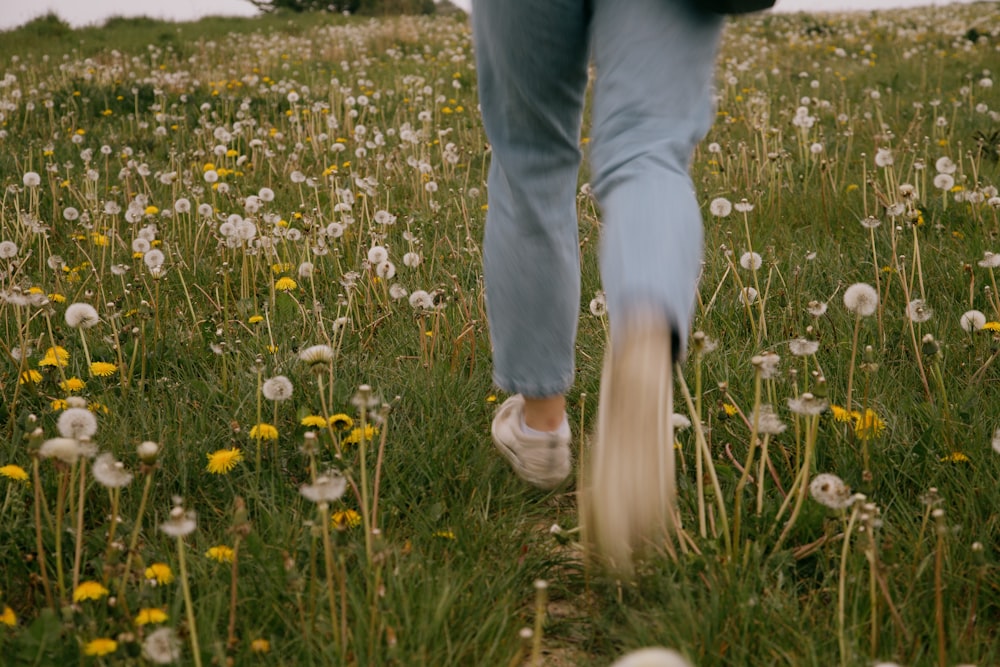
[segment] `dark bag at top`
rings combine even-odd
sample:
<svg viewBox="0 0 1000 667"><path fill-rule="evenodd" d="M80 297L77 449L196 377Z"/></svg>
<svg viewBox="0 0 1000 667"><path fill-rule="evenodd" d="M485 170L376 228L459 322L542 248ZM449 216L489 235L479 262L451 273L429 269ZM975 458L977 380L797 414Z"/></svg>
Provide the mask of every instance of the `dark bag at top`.
<svg viewBox="0 0 1000 667"><path fill-rule="evenodd" d="M741 14L754 12L767 9L774 6L776 0L695 0L695 4L708 11L720 14Z"/></svg>

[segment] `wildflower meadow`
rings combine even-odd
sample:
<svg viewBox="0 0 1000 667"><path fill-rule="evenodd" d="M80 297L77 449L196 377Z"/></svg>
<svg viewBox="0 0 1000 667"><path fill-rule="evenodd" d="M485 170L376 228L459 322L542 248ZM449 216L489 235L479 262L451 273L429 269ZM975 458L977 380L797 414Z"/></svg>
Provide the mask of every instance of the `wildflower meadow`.
<svg viewBox="0 0 1000 667"><path fill-rule="evenodd" d="M579 530L575 482L545 493L522 484L490 444L489 421L502 396L493 385L480 263L489 151L478 114L473 44L463 14L379 19L323 14L171 23L128 18L74 31L52 15L0 35L0 659L3 665L608 665L632 648L672 646L696 665L1000 665L1000 238L1000 3L851 14L764 14L730 20L717 64L717 122L691 159L705 222L705 258L690 349L675 378L680 530L637 564L634 579L617 580L589 560ZM608 322L596 263L602 219L583 170L579 181L579 244L583 273L576 383L569 400L577 462L589 451Z"/></svg>

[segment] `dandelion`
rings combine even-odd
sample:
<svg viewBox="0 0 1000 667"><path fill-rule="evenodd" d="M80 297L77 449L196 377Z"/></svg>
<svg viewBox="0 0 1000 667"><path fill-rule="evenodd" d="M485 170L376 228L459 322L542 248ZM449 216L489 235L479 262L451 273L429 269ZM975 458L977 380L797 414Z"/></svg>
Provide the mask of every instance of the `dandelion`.
<svg viewBox="0 0 1000 667"><path fill-rule="evenodd" d="M92 362L90 365L90 372L92 376L101 377L109 377L113 375L117 372L118 368L116 364L108 362L102 362Z"/></svg>
<svg viewBox="0 0 1000 667"><path fill-rule="evenodd" d="M98 638L86 643L83 648L84 655L100 657L113 653L117 650L118 644L115 640L108 638Z"/></svg>
<svg viewBox="0 0 1000 667"><path fill-rule="evenodd" d="M347 484L346 478L337 470L332 469L317 477L313 484L307 484L300 487L300 492L302 496L314 503L330 503L340 498L346 490Z"/></svg>
<svg viewBox="0 0 1000 667"><path fill-rule="evenodd" d="M926 302L922 299L914 299L907 304L906 311L906 316L912 323L922 323L928 321L932 315L932 311L927 307Z"/></svg>
<svg viewBox="0 0 1000 667"><path fill-rule="evenodd" d="M821 414L827 407L827 401L808 392L806 392L796 398L789 398L787 401L789 409L794 413L809 416Z"/></svg>
<svg viewBox="0 0 1000 667"><path fill-rule="evenodd" d="M353 427L354 423L353 419L348 415L344 413L338 413L329 417L329 426L339 431L342 431Z"/></svg>
<svg viewBox="0 0 1000 667"><path fill-rule="evenodd" d="M352 509L348 509L338 511L333 513L332 518L333 529L344 530L357 527L361 524L362 519L359 513Z"/></svg>
<svg viewBox="0 0 1000 667"><path fill-rule="evenodd" d="M985 315L981 311L975 310L971 310L964 312L960 319L960 327L969 333L982 329L986 323Z"/></svg>
<svg viewBox="0 0 1000 667"><path fill-rule="evenodd" d="M93 437L96 433L98 425L96 417L89 411L84 408L73 408L71 407L62 413L57 420L57 429L62 437L67 438L71 438L79 440Z"/></svg>
<svg viewBox="0 0 1000 667"><path fill-rule="evenodd" d="M383 246L375 245L370 248L367 254L368 261L373 265L377 265L387 260L388 258L388 251Z"/></svg>
<svg viewBox="0 0 1000 667"><path fill-rule="evenodd" d="M719 197L712 200L709 205L709 210L711 214L717 217L726 217L732 212L732 203L727 199L723 197Z"/></svg>
<svg viewBox="0 0 1000 667"><path fill-rule="evenodd" d="M432 536L440 538L453 541L457 539L453 531L445 529L447 530L439 530L434 532Z"/></svg>
<svg viewBox="0 0 1000 667"><path fill-rule="evenodd" d="M192 510L185 511L182 506L175 506L170 513L169 519L165 522L159 525L159 529L171 537L181 538L191 533L195 530L197 525L195 512Z"/></svg>
<svg viewBox="0 0 1000 667"><path fill-rule="evenodd" d="M0 623L9 627L15 627L17 624L17 617L14 611L11 607L4 605L2 613L0 613Z"/></svg>
<svg viewBox="0 0 1000 667"><path fill-rule="evenodd" d="M853 421L856 416L860 416L859 413L850 411L838 405L831 404L830 409L832 416L836 422L845 423Z"/></svg>
<svg viewBox="0 0 1000 667"><path fill-rule="evenodd" d="M758 253L751 251L744 253L740 258L740 264L743 269L751 271L756 271L762 266L762 258Z"/></svg>
<svg viewBox="0 0 1000 667"><path fill-rule="evenodd" d="M371 442L373 439L379 432L378 428L370 424L365 424L364 431L359 427L354 428L348 436L343 439L343 444L347 445L354 444L358 444L362 441L362 437L366 442Z"/></svg>
<svg viewBox="0 0 1000 667"><path fill-rule="evenodd" d="M181 656L181 644L175 632L172 628L163 627L148 635L143 643L142 652L144 658L155 664L170 664L179 660Z"/></svg>
<svg viewBox="0 0 1000 667"><path fill-rule="evenodd" d="M97 581L84 581L79 584L74 591L72 596L74 602L80 602L88 600L98 600L108 595L110 591Z"/></svg>
<svg viewBox="0 0 1000 667"><path fill-rule="evenodd" d="M279 433L276 427L270 424L261 422L255 425L250 430L250 438L256 440L278 440Z"/></svg>
<svg viewBox="0 0 1000 667"><path fill-rule="evenodd" d="M604 291L598 291L590 302L589 307L590 313L596 317L602 317L606 315L607 311L606 297Z"/></svg>
<svg viewBox="0 0 1000 667"><path fill-rule="evenodd" d="M873 216L868 216L861 220L861 225L865 228L871 230L875 229L881 225L881 221L877 218Z"/></svg>
<svg viewBox="0 0 1000 667"><path fill-rule="evenodd" d="M85 388L85 382L81 379L74 376L60 382L59 386L62 391L69 393L80 391Z"/></svg>
<svg viewBox="0 0 1000 667"><path fill-rule="evenodd" d="M233 470L238 463L244 460L241 450L235 447L228 449L221 449L211 453L206 454L208 461L205 469L212 474L227 474Z"/></svg>
<svg viewBox="0 0 1000 667"><path fill-rule="evenodd" d="M298 288L296 281L293 278L285 276L277 280L274 286L275 290L282 292L290 292Z"/></svg>
<svg viewBox="0 0 1000 667"><path fill-rule="evenodd" d="M299 359L307 363L314 371L330 365L334 359L334 354L333 350L330 346L323 344L319 344L305 348L299 352Z"/></svg>
<svg viewBox="0 0 1000 667"><path fill-rule="evenodd" d="M14 464L8 464L0 467L0 476L15 481L28 482L29 477L26 471L22 468Z"/></svg>
<svg viewBox="0 0 1000 667"><path fill-rule="evenodd" d="M292 396L293 390L293 386L290 380L285 376L278 375L265 381L262 386L262 394L267 400L276 401L283 401L288 399Z"/></svg>
<svg viewBox="0 0 1000 667"><path fill-rule="evenodd" d="M739 291L739 300L744 306L748 306L756 302L758 295L758 291L754 288L748 286Z"/></svg>
<svg viewBox="0 0 1000 667"><path fill-rule="evenodd" d="M43 458L54 458L72 466L78 461L81 456L92 456L95 452L96 448L92 443L86 442L82 442L73 438L60 437L46 440L39 449L39 456Z"/></svg>
<svg viewBox="0 0 1000 667"><path fill-rule="evenodd" d="M168 616L164 610L159 608L142 608L135 617L134 621L137 626L142 626L163 623L168 620Z"/></svg>
<svg viewBox="0 0 1000 667"><path fill-rule="evenodd" d="M99 317L95 308L88 303L76 302L67 307L64 317L67 325L73 328L84 329L89 328L95 325L99 322Z"/></svg>
<svg viewBox="0 0 1000 667"><path fill-rule="evenodd" d="M43 357L38 364L41 367L51 366L56 367L67 367L70 356L68 351L64 348L59 346L55 346L47 349Z"/></svg>
<svg viewBox="0 0 1000 667"><path fill-rule="evenodd" d="M22 181L25 187L33 188L38 186L41 182L41 178L38 173L33 171L29 171L24 174Z"/></svg>
<svg viewBox="0 0 1000 667"><path fill-rule="evenodd" d="M869 408L866 408L864 413L852 413L855 424L855 435L861 440L869 440L881 436L886 427L885 423L876 412Z"/></svg>
<svg viewBox="0 0 1000 667"><path fill-rule="evenodd" d="M250 646L252 653L265 654L269 652L271 648L270 643L267 639L257 638L252 640Z"/></svg>
<svg viewBox="0 0 1000 667"><path fill-rule="evenodd" d="M998 454L1000 454L1000 429L995 429L991 442L991 445L994 451Z"/></svg>
<svg viewBox="0 0 1000 667"><path fill-rule="evenodd" d="M133 475L125 469L123 463L116 460L112 454L108 453L103 453L95 459L91 472L96 481L106 488L118 489L128 485L133 480Z"/></svg>
<svg viewBox="0 0 1000 667"><path fill-rule="evenodd" d="M820 342L803 338L798 338L789 342L789 349L792 355L801 357L814 355L818 350Z"/></svg>
<svg viewBox="0 0 1000 667"><path fill-rule="evenodd" d="M20 374L19 379L19 384L36 384L42 381L42 375L38 371L31 369Z"/></svg>
<svg viewBox="0 0 1000 667"><path fill-rule="evenodd" d="M225 545L220 545L209 548L205 554L206 557L220 563L232 563L235 555L233 548Z"/></svg>
<svg viewBox="0 0 1000 667"><path fill-rule="evenodd" d="M941 462L956 463L965 463L970 461L970 459L965 453L955 451L941 458Z"/></svg>
<svg viewBox="0 0 1000 667"><path fill-rule="evenodd" d="M300 424L303 426L314 428L326 428L328 423L324 417L320 415L307 415L301 419Z"/></svg>
<svg viewBox="0 0 1000 667"><path fill-rule="evenodd" d="M935 168L939 173L946 174L954 174L957 170L957 166L949 157L945 156L938 159L935 163Z"/></svg>
<svg viewBox="0 0 1000 667"><path fill-rule="evenodd" d="M865 283L856 283L845 289L844 298L844 302L846 309L860 317L866 317L875 313L879 303L879 297L878 293L872 286Z"/></svg>
<svg viewBox="0 0 1000 667"><path fill-rule="evenodd" d="M933 180L933 185L940 190L947 191L954 187L955 183L954 177L949 174L938 173Z"/></svg>
<svg viewBox="0 0 1000 667"><path fill-rule="evenodd" d="M877 167L884 168L894 164L894 159L891 150L887 148L878 148L874 160Z"/></svg>
<svg viewBox="0 0 1000 667"><path fill-rule="evenodd" d="M157 585L168 585L174 580L174 576L170 567L164 563L153 563L145 569L144 574L146 580Z"/></svg>
<svg viewBox="0 0 1000 667"><path fill-rule="evenodd" d="M832 509L840 510L845 509L851 505L855 499L849 487L838 476L827 473L822 473L814 477L809 486L810 493L815 500L821 504Z"/></svg>

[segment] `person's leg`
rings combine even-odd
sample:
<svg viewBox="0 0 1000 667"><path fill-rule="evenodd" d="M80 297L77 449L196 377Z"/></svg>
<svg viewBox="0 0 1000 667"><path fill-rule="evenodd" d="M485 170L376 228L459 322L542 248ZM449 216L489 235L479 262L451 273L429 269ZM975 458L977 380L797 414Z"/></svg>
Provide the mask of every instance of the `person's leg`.
<svg viewBox="0 0 1000 667"><path fill-rule="evenodd" d="M701 215L689 171L691 153L712 125L712 77L723 18L691 8L696 3L678 0L595 0L592 41L597 77L595 85L592 141L593 189L604 213L601 264L603 285L606 292L613 341L631 310L647 306L663 311L683 350L691 320L701 266L703 233Z"/></svg>
<svg viewBox="0 0 1000 667"><path fill-rule="evenodd" d="M503 390L525 396L523 416L528 427L553 432L564 422L564 395L573 382L575 339L580 297L576 204L575 199L580 160L579 133L587 75L587 13L584 0L475 0L472 13L481 111L492 152L488 183L488 207L484 244L484 265L488 316L494 355L494 380Z"/></svg>
<svg viewBox="0 0 1000 667"><path fill-rule="evenodd" d="M602 379L597 432L584 498L583 518L589 540L614 569L630 572L634 549L659 545L674 521L673 501L675 494L672 413L672 360L684 345L691 320L702 251L702 219L688 170L691 153L711 124L711 78L722 19L691 8L694 3L668 0L596 0L592 28L593 51L597 76L594 95L593 188L603 212L601 267L611 326L611 349L607 351Z"/></svg>

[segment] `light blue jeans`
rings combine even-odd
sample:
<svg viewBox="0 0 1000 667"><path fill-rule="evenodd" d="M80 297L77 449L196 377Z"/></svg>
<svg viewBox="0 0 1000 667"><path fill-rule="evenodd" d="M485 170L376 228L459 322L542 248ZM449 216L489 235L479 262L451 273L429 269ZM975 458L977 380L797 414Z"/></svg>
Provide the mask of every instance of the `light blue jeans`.
<svg viewBox="0 0 1000 667"><path fill-rule="evenodd" d="M581 308L576 193L581 156L580 133L590 58L595 66L591 143L592 188L602 211L601 271L613 339L631 308L661 308L683 350L692 318L702 255L702 219L688 168L692 151L709 129L713 117L711 85L723 18L696 10L692 0L474 0L472 14L481 110L492 150L484 247L487 311L494 352L494 380L501 389L531 397L563 395L573 383L576 328Z"/></svg>

